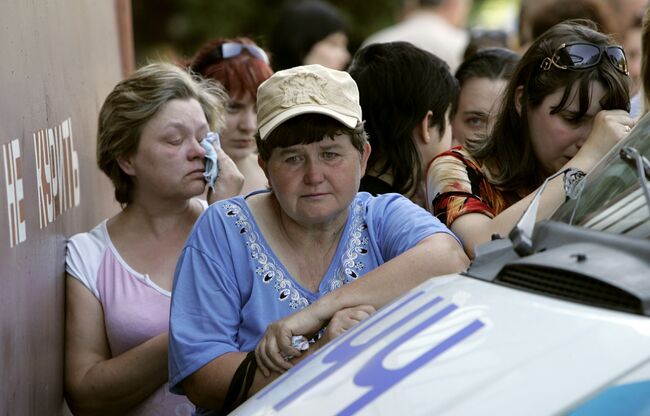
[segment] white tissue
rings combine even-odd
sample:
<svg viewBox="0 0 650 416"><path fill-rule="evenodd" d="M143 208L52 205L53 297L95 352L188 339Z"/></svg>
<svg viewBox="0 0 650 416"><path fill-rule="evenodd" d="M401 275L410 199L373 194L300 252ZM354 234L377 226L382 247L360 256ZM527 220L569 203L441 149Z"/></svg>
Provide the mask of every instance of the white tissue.
<svg viewBox="0 0 650 416"><path fill-rule="evenodd" d="M205 159L205 167L204 178L208 186L214 191L214 185L219 173L217 155L215 147L220 147L220 138L218 133L214 132L209 132L206 136L200 143L206 152Z"/></svg>

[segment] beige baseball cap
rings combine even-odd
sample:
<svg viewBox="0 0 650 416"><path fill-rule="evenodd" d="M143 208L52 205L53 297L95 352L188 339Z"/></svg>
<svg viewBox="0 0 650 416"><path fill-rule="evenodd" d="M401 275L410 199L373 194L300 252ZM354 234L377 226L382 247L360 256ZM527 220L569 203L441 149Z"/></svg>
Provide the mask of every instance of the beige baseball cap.
<svg viewBox="0 0 650 416"><path fill-rule="evenodd" d="M330 69L320 65L306 65L291 68L277 72L259 86L257 93L257 118L260 137L264 141L272 131L283 122L291 118L302 114L315 113L327 115L337 120L349 128L355 128L357 124L362 122L362 112L359 100L359 92L356 83L347 72Z"/></svg>

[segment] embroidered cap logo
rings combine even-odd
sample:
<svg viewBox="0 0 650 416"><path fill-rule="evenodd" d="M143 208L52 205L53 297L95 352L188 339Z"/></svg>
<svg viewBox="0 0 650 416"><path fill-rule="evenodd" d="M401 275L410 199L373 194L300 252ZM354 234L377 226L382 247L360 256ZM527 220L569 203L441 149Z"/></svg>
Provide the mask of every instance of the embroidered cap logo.
<svg viewBox="0 0 650 416"><path fill-rule="evenodd" d="M289 108L297 105L315 103L321 105L327 105L328 103L324 93L324 89L327 85L327 81L318 75L313 73L306 72L302 72L291 78L285 79L280 86L283 96L283 100L281 106L284 108Z"/></svg>

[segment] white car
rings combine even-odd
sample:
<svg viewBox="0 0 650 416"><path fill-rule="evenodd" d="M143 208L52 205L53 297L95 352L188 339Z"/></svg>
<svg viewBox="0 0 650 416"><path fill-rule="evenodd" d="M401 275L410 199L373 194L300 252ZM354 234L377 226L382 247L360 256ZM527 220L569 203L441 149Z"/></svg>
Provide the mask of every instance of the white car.
<svg viewBox="0 0 650 416"><path fill-rule="evenodd" d="M547 415L551 414L618 415L650 414L650 190L647 183L650 173L650 141L650 118L645 116L624 142L620 144L582 182L576 198L566 202L549 221L526 225L526 219L534 218L534 203L508 238L498 239L478 248L476 259L466 273L433 278L387 306L286 373L235 410L234 415L505 415Z"/></svg>

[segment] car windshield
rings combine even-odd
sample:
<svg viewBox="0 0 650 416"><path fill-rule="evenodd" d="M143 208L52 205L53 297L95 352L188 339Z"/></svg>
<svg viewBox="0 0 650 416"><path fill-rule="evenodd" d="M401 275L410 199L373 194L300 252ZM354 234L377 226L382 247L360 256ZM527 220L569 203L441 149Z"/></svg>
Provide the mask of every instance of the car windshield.
<svg viewBox="0 0 650 416"><path fill-rule="evenodd" d="M634 161L626 161L620 155L620 148L625 147L631 147L635 149L643 156L650 159L650 113L640 120L627 138L621 143L586 177L583 190L575 200L569 200L558 209L551 219L604 232L628 235L634 237L650 239L650 211L640 184L640 180L637 168Z"/></svg>

